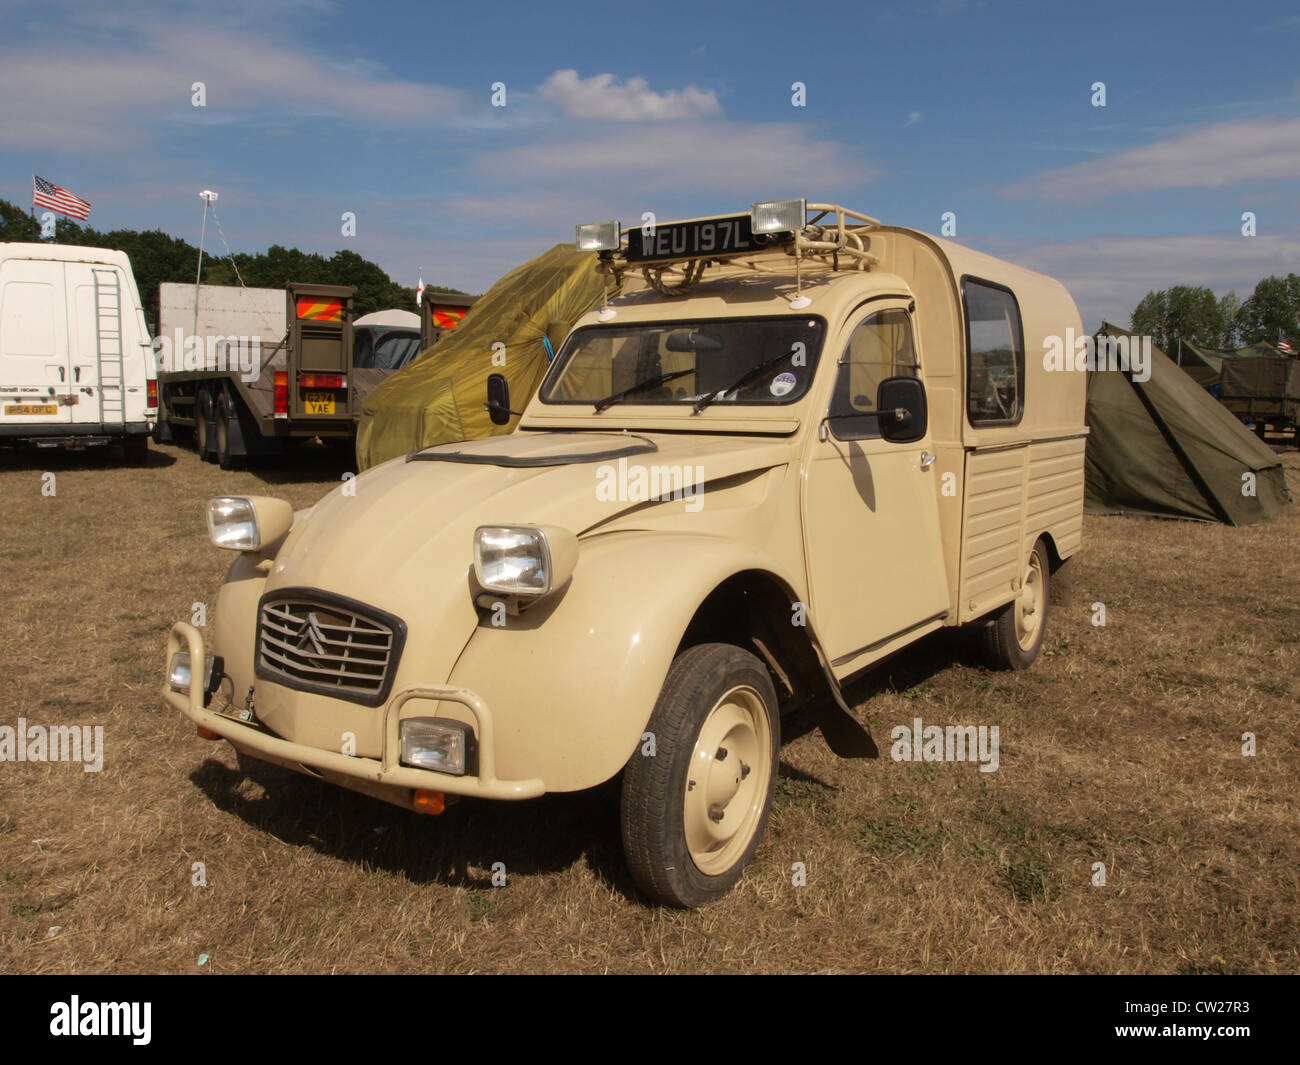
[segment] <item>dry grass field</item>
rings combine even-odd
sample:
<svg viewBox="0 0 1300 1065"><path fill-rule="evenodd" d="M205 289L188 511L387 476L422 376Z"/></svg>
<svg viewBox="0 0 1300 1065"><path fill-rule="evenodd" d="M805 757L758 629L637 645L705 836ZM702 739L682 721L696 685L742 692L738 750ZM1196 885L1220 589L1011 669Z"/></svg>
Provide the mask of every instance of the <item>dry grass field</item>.
<svg viewBox="0 0 1300 1065"><path fill-rule="evenodd" d="M732 895L699 913L656 910L640 902L622 865L613 789L516 805L465 803L429 819L302 777L271 779L270 790L241 776L227 744L206 742L159 698L165 630L215 593L230 556L208 545L201 504L210 494L260 491L306 506L337 482L342 468L325 462L225 474L178 447L155 449L148 469L122 467L113 455L0 454L0 723L103 725L104 767L93 774L74 764L0 764L0 972L849 972L1271 973L1300 971L1300 730L1296 710L1300 604L1300 505L1276 522L1251 528L1090 516L1071 608L1055 607L1042 659L1021 675L985 672L959 634L939 633L853 686L849 693L887 755L878 762L839 762L813 731L789 729L772 821L754 864ZM906 764L888 758L890 728L919 716L927 723L999 725L1002 762L994 774L968 764ZM1300 455L1286 456L1292 489L1300 495ZM507 885L491 886L492 863L506 863ZM1106 604L1106 627L1092 625L1092 602ZM807 885L792 885L793 863L806 863ZM1242 733L1255 734L1258 753L1243 757ZM193 862L204 862L207 886L193 886ZM56 495L41 495L44 472L55 473Z"/></svg>

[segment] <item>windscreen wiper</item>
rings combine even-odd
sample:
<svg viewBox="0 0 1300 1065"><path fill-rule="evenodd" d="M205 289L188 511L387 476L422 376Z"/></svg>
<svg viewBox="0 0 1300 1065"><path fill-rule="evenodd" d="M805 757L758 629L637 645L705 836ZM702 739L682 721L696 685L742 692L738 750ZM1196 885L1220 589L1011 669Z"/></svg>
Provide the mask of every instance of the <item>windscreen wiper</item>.
<svg viewBox="0 0 1300 1065"><path fill-rule="evenodd" d="M703 396L694 404L693 413L697 414L717 400L719 396L738 389L760 376L764 372L779 364L790 357L790 353L782 353L751 368L730 386Z"/></svg>
<svg viewBox="0 0 1300 1065"><path fill-rule="evenodd" d="M594 408L597 413L627 397L641 391L661 385L677 378L695 373L695 368L690 368L661 374L654 378L648 379L621 391L596 401Z"/></svg>

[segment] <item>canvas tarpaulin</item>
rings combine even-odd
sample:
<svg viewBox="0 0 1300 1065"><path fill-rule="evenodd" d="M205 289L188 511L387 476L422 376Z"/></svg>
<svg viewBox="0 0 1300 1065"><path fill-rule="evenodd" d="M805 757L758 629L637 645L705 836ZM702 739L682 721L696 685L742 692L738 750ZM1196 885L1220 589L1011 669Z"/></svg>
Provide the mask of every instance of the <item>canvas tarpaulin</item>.
<svg viewBox="0 0 1300 1065"><path fill-rule="evenodd" d="M1102 369L1089 373L1087 415L1090 432L1086 454L1086 507L1091 512L1136 514L1197 519L1243 525L1274 517L1289 500L1280 458L1157 348L1152 348L1151 375L1146 382L1133 381L1131 373ZM1104 325L1104 335L1133 336L1125 331Z"/></svg>
<svg viewBox="0 0 1300 1065"><path fill-rule="evenodd" d="M487 377L494 372L504 373L509 382L512 409L521 410L536 390L549 364L548 341L552 352L557 350L578 318L601 302L604 278L595 269L596 255L560 244L509 273L476 302L459 326L365 397L358 431L357 456L361 470L421 448L439 443L511 432L515 419L503 426L493 425L484 407ZM500 358L501 349L494 344L505 344L503 364Z"/></svg>
<svg viewBox="0 0 1300 1065"><path fill-rule="evenodd" d="M1235 352L1202 347L1180 340L1176 354L1176 363L1202 387L1207 389L1218 383L1222 365L1226 358L1235 357Z"/></svg>

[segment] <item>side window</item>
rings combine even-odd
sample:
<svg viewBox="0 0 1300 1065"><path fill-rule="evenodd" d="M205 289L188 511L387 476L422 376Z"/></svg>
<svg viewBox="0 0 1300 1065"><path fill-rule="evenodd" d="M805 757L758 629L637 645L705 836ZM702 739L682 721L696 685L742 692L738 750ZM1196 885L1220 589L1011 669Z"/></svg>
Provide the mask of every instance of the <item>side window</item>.
<svg viewBox="0 0 1300 1065"><path fill-rule="evenodd" d="M859 413L874 411L879 383L890 376L917 376L917 364L910 317L903 309L889 309L872 315L859 324L852 334L838 368L836 383L829 410L831 431L838 440L879 438L878 418L853 416Z"/></svg>
<svg viewBox="0 0 1300 1065"><path fill-rule="evenodd" d="M1017 303L1011 291L969 279L963 282L968 357L967 374L967 414L971 425L1010 425L1019 423L1023 412L1025 375L1023 329Z"/></svg>

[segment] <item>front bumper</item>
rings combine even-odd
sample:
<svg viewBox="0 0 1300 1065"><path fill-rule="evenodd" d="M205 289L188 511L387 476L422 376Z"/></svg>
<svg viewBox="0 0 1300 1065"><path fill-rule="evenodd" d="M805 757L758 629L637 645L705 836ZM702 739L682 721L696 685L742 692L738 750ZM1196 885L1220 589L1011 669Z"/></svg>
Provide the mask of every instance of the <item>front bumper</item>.
<svg viewBox="0 0 1300 1065"><path fill-rule="evenodd" d="M176 692L165 681L162 692L165 702L185 714L198 725L220 735L238 748L274 761L356 781L359 789L373 794L377 788L396 791L424 789L457 795L506 800L520 800L541 796L546 789L540 779L504 780L496 778L493 716L485 703L473 691L449 686L411 686L397 690L377 712L384 715L384 747L381 759L357 757L296 743L274 735L251 723L204 708L203 669L196 669L188 693ZM478 775L457 776L400 765L399 721L404 704L414 699L454 701L466 707L475 719L478 748ZM173 654L187 647L191 662L202 663L206 652L202 634L189 623L175 622L168 635L164 672L168 669Z"/></svg>

